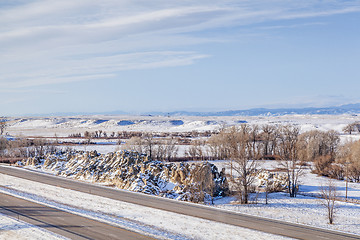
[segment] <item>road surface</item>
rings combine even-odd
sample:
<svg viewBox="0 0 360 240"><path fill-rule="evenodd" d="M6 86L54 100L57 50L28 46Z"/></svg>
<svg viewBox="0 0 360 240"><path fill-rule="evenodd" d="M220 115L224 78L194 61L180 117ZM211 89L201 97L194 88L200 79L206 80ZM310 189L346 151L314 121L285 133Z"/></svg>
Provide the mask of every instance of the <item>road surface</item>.
<svg viewBox="0 0 360 240"><path fill-rule="evenodd" d="M300 239L313 239L349 240L360 239L360 235L355 235L339 232L321 229L312 227L253 216L227 211L211 207L168 199L139 193L111 188L55 176L48 174L5 166L0 166L0 173L6 174L17 177L56 186L91 194L140 205L163 210L205 219L219 222L279 235Z"/></svg>
<svg viewBox="0 0 360 240"><path fill-rule="evenodd" d="M4 194L0 194L0 213L1 213L15 217L15 218L46 229L68 238L73 239L125 239L148 240L153 238L146 236L117 227L76 215L63 211L32 202L28 201Z"/></svg>

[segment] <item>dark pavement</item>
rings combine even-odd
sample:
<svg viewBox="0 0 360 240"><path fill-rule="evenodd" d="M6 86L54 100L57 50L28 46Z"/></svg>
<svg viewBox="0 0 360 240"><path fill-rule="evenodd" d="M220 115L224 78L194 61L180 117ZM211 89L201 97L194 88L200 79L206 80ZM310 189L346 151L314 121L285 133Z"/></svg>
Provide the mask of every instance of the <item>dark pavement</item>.
<svg viewBox="0 0 360 240"><path fill-rule="evenodd" d="M41 227L58 234L71 239L130 239L143 240L154 239L146 236L104 223L93 220L53 208L4 194L0 193L0 213L8 215L36 226Z"/></svg>
<svg viewBox="0 0 360 240"><path fill-rule="evenodd" d="M22 178L38 182L65 188L118 200L149 207L201 218L256 230L279 235L300 239L324 239L341 240L360 239L360 235L355 235L339 232L321 229L307 226L258 217L227 211L211 207L204 206L199 204L193 204L174 200L127 191L115 189L73 180L33 171L14 168L0 165L0 173Z"/></svg>

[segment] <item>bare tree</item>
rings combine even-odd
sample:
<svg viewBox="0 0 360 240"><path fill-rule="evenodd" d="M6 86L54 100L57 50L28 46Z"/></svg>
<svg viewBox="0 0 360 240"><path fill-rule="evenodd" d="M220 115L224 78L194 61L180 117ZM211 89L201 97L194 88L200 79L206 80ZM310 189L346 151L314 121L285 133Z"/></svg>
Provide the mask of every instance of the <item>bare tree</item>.
<svg viewBox="0 0 360 240"><path fill-rule="evenodd" d="M242 204L247 204L249 198L250 188L253 183L258 172L258 165L256 161L250 158L252 157L253 145L250 143L254 140L252 134L254 129L244 124L237 130L234 126L230 132L233 135L229 139L228 145L232 162L232 166L234 171L236 175L230 177L231 182L233 183L239 195L240 200Z"/></svg>
<svg viewBox="0 0 360 240"><path fill-rule="evenodd" d="M141 138L139 137L131 137L126 143L123 147L124 149L129 150L135 151L139 153L145 153L144 146Z"/></svg>
<svg viewBox="0 0 360 240"><path fill-rule="evenodd" d="M287 174L288 180L288 189L290 197L296 197L298 186L299 178L302 172L304 166L303 162L298 159L298 141L300 133L300 129L298 127L290 125L286 125L281 128L280 132L279 155L281 156L280 165L285 168Z"/></svg>
<svg viewBox="0 0 360 240"><path fill-rule="evenodd" d="M335 130L325 131L313 130L308 132L302 133L299 137L298 143L299 147L298 155L301 160L306 161L313 161L317 158L321 156L329 156L333 159L335 159L335 153L340 141L339 134Z"/></svg>
<svg viewBox="0 0 360 240"><path fill-rule="evenodd" d="M0 137L0 157L3 153L5 149L6 150L8 146L8 140L4 137Z"/></svg>
<svg viewBox="0 0 360 240"><path fill-rule="evenodd" d="M327 210L327 212L329 224L333 224L334 220L334 216L336 207L336 199L338 195L337 193L337 189L333 180L331 179L330 178L326 186L323 186L323 184L320 188L321 194L321 203Z"/></svg>
<svg viewBox="0 0 360 240"><path fill-rule="evenodd" d="M3 117L1 118L0 119L0 135L4 135L2 134L4 133L7 126L7 122L5 118Z"/></svg>
<svg viewBox="0 0 360 240"><path fill-rule="evenodd" d="M191 143L190 147L185 151L185 156L192 158L195 160L202 159L204 155L203 150L203 145L204 145L202 141L198 140L193 140Z"/></svg>
<svg viewBox="0 0 360 240"><path fill-rule="evenodd" d="M227 129L223 128L217 134L213 134L208 140L207 142L208 148L208 155L212 156L213 159L218 159L222 160L224 159L228 159L230 155L227 143L231 137L231 129Z"/></svg>
<svg viewBox="0 0 360 240"><path fill-rule="evenodd" d="M273 190L273 189L269 183L269 178L267 177L265 181L265 189L264 187L265 195L265 204L268 204L269 195Z"/></svg>
<svg viewBox="0 0 360 240"><path fill-rule="evenodd" d="M263 147L262 157L265 158L269 157L269 155L273 155L275 154L276 142L278 134L277 135L277 130L276 126L272 125L266 125L262 126L262 131L260 135L261 140Z"/></svg>
<svg viewBox="0 0 360 240"><path fill-rule="evenodd" d="M156 143L153 133L144 133L141 138L144 146L144 153L145 153L152 159L156 158L155 157L154 150Z"/></svg>
<svg viewBox="0 0 360 240"><path fill-rule="evenodd" d="M343 129L344 133L347 133L351 135L354 131L355 132L359 133L360 131L360 122L353 122L355 123L351 123L344 127Z"/></svg>
<svg viewBox="0 0 360 240"><path fill-rule="evenodd" d="M175 138L171 138L165 141L165 158L164 160L170 161L171 159L176 158L179 149L177 145L177 140Z"/></svg>
<svg viewBox="0 0 360 240"><path fill-rule="evenodd" d="M157 138L155 138L153 133L145 133L140 137L131 137L124 146L123 148L130 150L136 151L148 155L151 159L156 160L164 161L165 160L169 160L177 155L178 148L177 148L175 139L170 139L166 140Z"/></svg>
<svg viewBox="0 0 360 240"><path fill-rule="evenodd" d="M353 182L360 182L360 141L353 141L355 142L351 142L347 143L340 147L337 156L336 163L339 165L333 165L336 166L342 166L342 171L344 174L344 169L346 166L346 178ZM344 175L338 177L338 179L344 179Z"/></svg>

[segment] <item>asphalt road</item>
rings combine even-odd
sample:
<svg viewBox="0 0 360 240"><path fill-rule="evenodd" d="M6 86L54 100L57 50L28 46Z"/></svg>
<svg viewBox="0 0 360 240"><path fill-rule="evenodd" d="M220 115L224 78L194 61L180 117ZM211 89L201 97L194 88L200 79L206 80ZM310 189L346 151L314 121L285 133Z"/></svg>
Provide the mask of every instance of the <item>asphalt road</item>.
<svg viewBox="0 0 360 240"><path fill-rule="evenodd" d="M68 238L75 239L130 239L143 240L154 239L149 237L141 235L137 233L96 221L60 210L35 203L4 194L0 194L0 213L12 216L15 218L46 229Z"/></svg>
<svg viewBox="0 0 360 240"><path fill-rule="evenodd" d="M187 215L247 228L284 236L300 239L316 239L349 240L360 239L360 236L306 226L257 217L223 210L198 204L193 204L164 198L105 187L46 174L10 167L0 165L0 173L22 178L34 181L56 186L105 197L113 199L149 207Z"/></svg>

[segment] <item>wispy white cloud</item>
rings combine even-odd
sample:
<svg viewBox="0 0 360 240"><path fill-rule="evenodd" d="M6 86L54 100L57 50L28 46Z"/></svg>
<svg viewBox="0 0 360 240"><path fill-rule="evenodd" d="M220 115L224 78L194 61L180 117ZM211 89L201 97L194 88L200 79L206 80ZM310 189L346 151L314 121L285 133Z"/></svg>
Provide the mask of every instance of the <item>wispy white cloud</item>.
<svg viewBox="0 0 360 240"><path fill-rule="evenodd" d="M360 12L360 6L350 6L352 7L347 7L339 9L334 9L322 10L305 12L301 12L299 13L295 12L279 16L279 19L293 19L306 18L321 17L333 15L344 14L349 13Z"/></svg>
<svg viewBox="0 0 360 240"><path fill-rule="evenodd" d="M285 29L298 28L312 26L326 25L328 23L322 22L309 22L311 23L296 24L288 25L275 25L269 26L259 27L259 29L273 30L274 29Z"/></svg>
<svg viewBox="0 0 360 240"><path fill-rule="evenodd" d="M200 35L202 32L225 27L241 26L245 27L250 24L280 20L312 18L347 13L360 12L360 1L331 1L325 2L317 0L292 1L288 0L250 1L226 0L172 1L158 0L149 2L144 0L129 0L119 1L115 0L93 1L83 0L69 1L32 0L34 1L19 1L15 4L0 5L0 55L0 88L5 89L12 89L98 79L112 78L124 70L155 68L189 65L209 56L206 52L186 51L178 49L212 41L218 41L222 38L221 34L214 34L212 38ZM292 24L286 27L295 27L300 26ZM283 25L276 25L272 28L280 27Z"/></svg>
<svg viewBox="0 0 360 240"><path fill-rule="evenodd" d="M52 63L48 64L44 63L40 68L36 68L23 72L0 76L0 89L11 91L17 88L25 88L38 86L65 83L92 80L102 80L115 77L117 72L124 70L143 69L168 67L188 65L199 59L205 58L210 56L187 52L140 52L138 53L122 54L103 56L91 56L77 57L73 59L68 59L64 62ZM83 64L85 60L87 64ZM6 80L8 79L13 79L10 81Z"/></svg>
<svg viewBox="0 0 360 240"><path fill-rule="evenodd" d="M8 88L2 88L1 90L0 88L0 93L5 94L22 94L31 93L35 92L40 94L44 93L51 94L64 94L67 92L54 89L43 89L35 88L37 89L23 88L16 88L12 89Z"/></svg>

